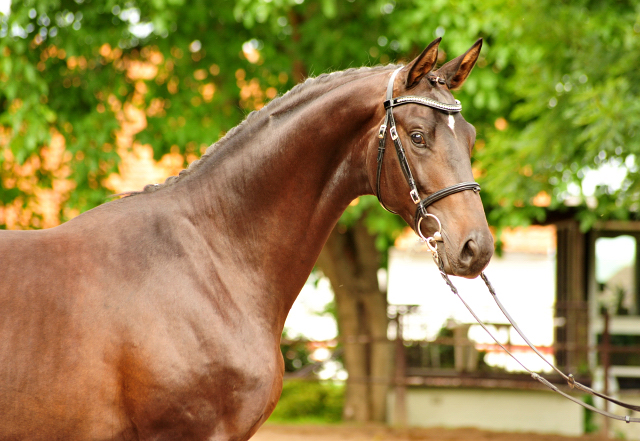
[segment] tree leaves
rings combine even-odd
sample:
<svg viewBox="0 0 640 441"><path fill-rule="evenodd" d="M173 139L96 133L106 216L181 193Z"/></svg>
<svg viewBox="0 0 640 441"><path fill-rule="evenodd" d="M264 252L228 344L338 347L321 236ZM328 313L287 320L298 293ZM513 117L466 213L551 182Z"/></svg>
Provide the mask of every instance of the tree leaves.
<svg viewBox="0 0 640 441"><path fill-rule="evenodd" d="M640 81L636 60L640 57L638 7L626 2L576 2L491 0L479 4L470 0L425 2L306 0L243 0L209 5L207 1L157 0L146 2L44 0L12 3L11 15L0 24L7 35L0 39L0 119L4 134L0 154L8 147L16 164L22 164L50 143L52 129L65 137L77 188L61 208L84 210L103 200L106 193L99 184L116 166L115 141L121 108L127 102L148 112L145 129L134 135L138 142L151 145L156 159L176 148L185 156L197 153L242 120L247 113L307 76L354 66L408 60L437 36L443 36L441 62L463 52L479 36L486 40L475 70L457 97L463 102L465 118L478 128L478 147L473 160L490 221L496 225L520 224L543 219L545 211L532 202L543 191L551 196L550 208L558 209L577 200L581 211L591 212L587 199L599 217L620 218L637 209L638 189L636 173L630 170L622 188L585 194L583 180L604 164L625 164L640 154L640 146L637 141ZM344 219L369 213L371 228L391 240L399 223L364 201L349 210ZM130 76L132 64L151 63L157 70L156 76L136 79ZM254 61L242 49L248 42L258 56ZM2 197L5 204L17 198L13 190ZM150 63L151 52L162 60Z"/></svg>

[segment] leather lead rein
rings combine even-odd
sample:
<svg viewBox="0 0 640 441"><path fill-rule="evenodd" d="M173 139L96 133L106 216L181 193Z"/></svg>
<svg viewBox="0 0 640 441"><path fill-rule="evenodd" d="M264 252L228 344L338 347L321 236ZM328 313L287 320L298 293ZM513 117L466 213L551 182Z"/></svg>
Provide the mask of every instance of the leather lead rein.
<svg viewBox="0 0 640 441"><path fill-rule="evenodd" d="M636 417L622 416L598 409L562 391L546 379L539 374L530 370L503 345L497 339L489 330L482 320L478 317L467 303L462 297L445 272L443 263L436 252L432 251L433 257L437 265L442 278L452 291L460 300L478 323L489 335L499 347L513 359L527 372L535 379L553 391L578 404L587 409L609 418L627 422L640 422L640 418ZM640 411L640 406L622 402L616 399L598 392L576 381L572 374L567 375L545 358L522 332L519 327L501 303L491 283L483 272L481 277L487 287L498 307L516 331L533 351L546 363L565 380L572 389L574 388L603 399L622 407L635 411Z"/></svg>

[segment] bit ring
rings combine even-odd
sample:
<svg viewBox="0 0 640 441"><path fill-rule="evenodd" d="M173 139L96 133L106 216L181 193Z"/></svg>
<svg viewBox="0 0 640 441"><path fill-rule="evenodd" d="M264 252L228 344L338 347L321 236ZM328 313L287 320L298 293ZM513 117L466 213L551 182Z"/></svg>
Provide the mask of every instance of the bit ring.
<svg viewBox="0 0 640 441"><path fill-rule="evenodd" d="M432 253L437 254L437 241L443 241L442 234L442 226L440 220L434 215L430 213L426 213L426 216L421 216L418 221L417 228L417 233L419 236L426 244ZM438 226L438 230L430 237L425 237L422 232L420 227L422 220L427 217L431 217L436 220Z"/></svg>

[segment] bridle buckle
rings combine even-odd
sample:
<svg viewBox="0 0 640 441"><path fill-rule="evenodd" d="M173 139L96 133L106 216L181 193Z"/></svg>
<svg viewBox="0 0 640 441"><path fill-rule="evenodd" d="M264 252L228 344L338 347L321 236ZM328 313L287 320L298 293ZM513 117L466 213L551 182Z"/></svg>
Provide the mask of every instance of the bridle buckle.
<svg viewBox="0 0 640 441"><path fill-rule="evenodd" d="M382 124L380 127L378 137L380 139L384 138L387 127L387 125L386 124Z"/></svg>
<svg viewBox="0 0 640 441"><path fill-rule="evenodd" d="M395 125L393 125L390 129L391 140L392 139L394 142L397 138L398 140L398 134Z"/></svg>
<svg viewBox="0 0 640 441"><path fill-rule="evenodd" d="M415 204L419 204L421 200L417 190L415 188L410 191L410 196L412 200Z"/></svg>

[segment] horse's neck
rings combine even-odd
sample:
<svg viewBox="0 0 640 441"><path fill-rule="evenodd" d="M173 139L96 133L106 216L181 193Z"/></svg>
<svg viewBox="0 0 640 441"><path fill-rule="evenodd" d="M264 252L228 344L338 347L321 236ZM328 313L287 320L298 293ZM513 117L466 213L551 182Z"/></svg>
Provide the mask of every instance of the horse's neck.
<svg viewBox="0 0 640 441"><path fill-rule="evenodd" d="M367 144L374 135L373 127L383 115L381 108L382 97L371 93L372 88L384 90L383 75L375 75L367 80L354 81L347 87L338 88L322 95L300 109L269 116L260 115L243 130L235 134L193 178L185 180L184 185L190 187L183 194L190 195L192 213L210 244L222 254L231 253L227 260L242 264L244 277L253 277L265 294L278 297L285 316L307 278L331 230L344 210L355 197L371 191L367 173Z"/></svg>

